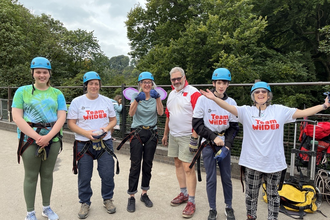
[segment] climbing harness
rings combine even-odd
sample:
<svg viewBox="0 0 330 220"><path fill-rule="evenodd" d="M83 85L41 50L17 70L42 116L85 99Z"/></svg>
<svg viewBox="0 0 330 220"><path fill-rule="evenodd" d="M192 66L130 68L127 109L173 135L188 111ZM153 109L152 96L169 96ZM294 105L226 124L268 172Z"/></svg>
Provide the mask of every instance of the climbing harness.
<svg viewBox="0 0 330 220"><path fill-rule="evenodd" d="M154 138L156 137L157 139L157 132L153 129L157 126L155 125L153 126L140 126L136 128L133 128L131 132L127 135L117 147L117 150L120 150L123 145L124 145L126 141L130 139L131 140L135 137L137 138L142 145L146 145L148 143ZM144 129L145 130L149 130L152 134L148 141L145 143L143 143L139 135L139 132Z"/></svg>
<svg viewBox="0 0 330 220"><path fill-rule="evenodd" d="M94 159L92 160L96 160L98 159L106 152L114 158L116 159L116 174L119 174L120 171L118 158L117 157L113 151L114 150L111 150L103 139L104 138L100 138L100 139L85 141L74 140L73 153L73 173L76 174L78 173L77 163L84 155L86 153ZM96 158L89 150L89 147L92 145L94 150L102 150ZM84 144L84 146L80 152L78 152L78 142Z"/></svg>
<svg viewBox="0 0 330 220"><path fill-rule="evenodd" d="M34 143L35 140L30 137L28 137L24 145L25 134L21 131L20 134L20 138L18 147L17 154L18 163L20 163L20 157L29 146ZM39 147L38 148L36 152L36 156L42 157L42 160L46 160L47 159L49 150L54 138L58 137L61 145L60 151L62 151L62 140L63 134L62 136L62 131L60 131L50 140L49 145L43 148ZM50 127L52 128L55 124L57 122L45 123L37 123L27 122L31 128L36 128L36 132L39 134L42 128L49 130L47 129Z"/></svg>

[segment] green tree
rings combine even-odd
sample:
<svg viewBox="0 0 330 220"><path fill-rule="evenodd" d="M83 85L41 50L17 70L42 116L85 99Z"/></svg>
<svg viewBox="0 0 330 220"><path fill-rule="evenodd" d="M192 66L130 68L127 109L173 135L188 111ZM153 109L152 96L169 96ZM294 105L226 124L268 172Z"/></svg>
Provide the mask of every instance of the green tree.
<svg viewBox="0 0 330 220"><path fill-rule="evenodd" d="M27 52L24 44L27 40L26 32L24 29L28 24L32 17L27 10L23 7L12 3L11 0L4 0L0 2L0 67L0 81L2 85L19 85L28 80L31 82L31 76L29 72L27 56ZM17 76L19 75L16 73L26 73L23 75ZM13 1L15 4L18 1Z"/></svg>
<svg viewBox="0 0 330 220"><path fill-rule="evenodd" d="M322 30L326 30L326 26L330 23L330 1L326 0L296 1L296 0L258 1L254 0L254 12L259 15L267 17L268 25L265 30L265 34L260 38L260 42L264 43L267 47L272 49L282 55L285 60L290 60L291 63L295 63L295 68L287 69L287 66L280 63L273 68L281 77L274 82L316 81L330 81L330 54L327 54L323 42L326 43L326 31L322 33ZM290 87L284 88L279 91L282 95L281 102L302 107L303 103L308 106L319 103L324 97L322 95L324 88L313 86L315 87L304 88ZM306 74L300 74L303 69ZM285 94L290 94L286 99ZM282 72L283 69L290 70Z"/></svg>
<svg viewBox="0 0 330 220"><path fill-rule="evenodd" d="M130 40L132 50L130 54L134 58L140 58L147 54L154 46L160 45L169 46L172 40L178 39L180 36L180 32L185 30L185 22L193 17L198 17L201 13L198 12L198 7L201 3L197 0L148 0L145 9L139 4L128 13L128 20L125 22L127 27L127 35Z"/></svg>
<svg viewBox="0 0 330 220"><path fill-rule="evenodd" d="M129 57L127 56L121 55L119 56L111 57L109 62L110 66L110 68L118 71L121 71L128 66L129 66Z"/></svg>
<svg viewBox="0 0 330 220"><path fill-rule="evenodd" d="M0 72L0 84L8 86L19 86L31 83L32 79L29 66L32 59L37 56L43 56L49 59L52 65L52 73L51 83L56 86L63 85L75 85L73 79L77 74L91 70L97 71L102 75L103 71L109 68L109 58L104 55L93 32L88 32L80 29L72 31L68 31L61 22L52 18L51 16L43 14L40 16L33 15L15 0L4 0L0 2L0 62L1 67Z"/></svg>
<svg viewBox="0 0 330 220"><path fill-rule="evenodd" d="M172 1L168 2L149 0L145 10L139 6L133 9L128 15L127 28L133 51L130 53L138 59L137 70L149 70L155 74L158 83L168 84L169 80L168 71L175 66L181 66L186 70L188 80L192 83L210 83L211 76L214 69L220 67L227 67L233 74L232 83L252 83L257 79L269 82L288 82L311 81L316 80L315 76L309 73L310 64L305 64L306 59L305 51L293 50L281 51L268 44L266 39L270 30L268 17L260 12L261 7L257 11L254 0L216 0L188 1ZM274 89L275 94L274 103L280 101L284 104L292 106L300 106L304 103L310 104L314 99L307 94L308 88L297 89L293 87L279 87ZM245 100L250 100L249 91L237 87L230 90L233 97L241 104L247 104ZM297 93L307 93L306 95L297 95Z"/></svg>
<svg viewBox="0 0 330 220"><path fill-rule="evenodd" d="M255 6L254 11L263 16L267 16L269 25L266 29L266 33L262 39L263 42L270 48L272 48L282 54L287 54L296 51L301 53L300 60L306 67L311 75L315 75L317 80L330 80L329 64L327 61L330 56L319 50L320 41L322 41L325 36L320 33L320 29L327 25L330 23L330 0L322 0L300 1L294 0L258 1L254 1ZM316 79L311 77L311 81Z"/></svg>

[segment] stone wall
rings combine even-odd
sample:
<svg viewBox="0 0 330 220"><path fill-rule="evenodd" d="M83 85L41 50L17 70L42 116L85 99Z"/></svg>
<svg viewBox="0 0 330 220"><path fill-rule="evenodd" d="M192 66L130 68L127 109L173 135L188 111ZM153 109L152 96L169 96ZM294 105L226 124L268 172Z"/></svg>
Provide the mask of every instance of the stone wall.
<svg viewBox="0 0 330 220"><path fill-rule="evenodd" d="M174 165L174 161L173 158L171 158L167 157L167 148L161 145L158 145L157 148L155 155L154 160L165 163L172 164ZM115 140L114 143L115 154L119 154L117 153L129 155L129 141L126 142L120 150L116 150L117 146L120 144L121 140L117 138L116 142ZM15 123L0 120L0 129L3 130L11 131L16 132L17 127ZM232 157L232 177L235 178L240 178L240 169L238 165L238 158ZM73 145L74 140L74 136L73 132L68 131L64 131L63 134L63 141L67 143L72 143ZM201 164L201 170L204 171L204 168ZM174 169L173 167L173 171L174 173Z"/></svg>

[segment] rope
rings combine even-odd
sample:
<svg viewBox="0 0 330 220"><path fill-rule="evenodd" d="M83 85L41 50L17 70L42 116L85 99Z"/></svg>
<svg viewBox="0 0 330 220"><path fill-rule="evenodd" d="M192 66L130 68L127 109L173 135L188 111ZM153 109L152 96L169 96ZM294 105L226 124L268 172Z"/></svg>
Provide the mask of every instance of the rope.
<svg viewBox="0 0 330 220"><path fill-rule="evenodd" d="M315 179L315 186L319 189L321 196L322 194L322 199L325 199L330 206L330 182L329 171L323 169L319 169L317 173Z"/></svg>

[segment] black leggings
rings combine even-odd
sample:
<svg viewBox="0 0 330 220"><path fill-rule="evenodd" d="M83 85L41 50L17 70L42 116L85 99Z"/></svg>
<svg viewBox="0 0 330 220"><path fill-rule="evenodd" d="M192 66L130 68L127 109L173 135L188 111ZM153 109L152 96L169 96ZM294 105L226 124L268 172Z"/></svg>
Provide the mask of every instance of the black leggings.
<svg viewBox="0 0 330 220"><path fill-rule="evenodd" d="M141 169L141 161L142 163L142 177L141 190L148 190L151 177L151 173L153 162L155 151L156 151L158 136L156 133L156 130L152 132L151 130L143 129L138 134L142 142L135 136L132 139L130 143L130 156L131 164L129 176L129 185L128 194L132 195L136 193ZM153 132L154 132L155 136L153 136Z"/></svg>

